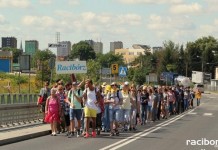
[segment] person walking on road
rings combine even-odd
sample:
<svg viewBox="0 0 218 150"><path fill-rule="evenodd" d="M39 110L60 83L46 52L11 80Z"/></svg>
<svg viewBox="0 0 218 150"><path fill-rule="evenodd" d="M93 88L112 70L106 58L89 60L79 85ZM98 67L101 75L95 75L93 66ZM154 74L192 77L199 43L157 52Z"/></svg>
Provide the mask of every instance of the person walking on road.
<svg viewBox="0 0 218 150"><path fill-rule="evenodd" d="M45 120L46 122L51 124L51 128L52 134L50 135L56 136L57 130L57 123L60 122L61 108L60 100L59 99L56 94L57 89L53 88L51 90L51 96L48 97L46 101L45 112L46 115Z"/></svg>
<svg viewBox="0 0 218 150"><path fill-rule="evenodd" d="M114 83L111 83L111 90L107 95L107 101L105 102L109 103L109 110L110 126L110 132L111 132L110 136L114 136L116 134L118 137L119 133L118 128L118 124L121 120L120 119L120 112L121 114L120 107L121 105L123 100L122 95L118 88L117 89L117 85L116 82L112 82Z"/></svg>
<svg viewBox="0 0 218 150"><path fill-rule="evenodd" d="M65 100L70 106L70 133L68 137L70 138L74 136L75 120L76 117L77 121L77 125L78 123L77 130L77 137L81 136L80 135L81 122L82 110L81 101L82 103L82 92L81 90L76 87L78 87L78 83L76 82L72 82L72 87L70 91L68 93L67 99Z"/></svg>
<svg viewBox="0 0 218 150"><path fill-rule="evenodd" d="M93 85L93 84L92 80L88 79L86 81L86 87L85 91L83 95L85 102L84 112L85 114L85 133L84 137L87 138L89 137L89 125L91 118L92 120L92 137L96 137L96 121L98 106L97 108L97 103L98 103L100 98L97 98L101 96L100 91L99 93Z"/></svg>
<svg viewBox="0 0 218 150"><path fill-rule="evenodd" d="M121 119L123 126L123 130L126 131L129 129L130 125L130 118L131 102L131 96L129 92L129 82L125 82L122 89L121 94L122 92L123 102L121 106Z"/></svg>
<svg viewBox="0 0 218 150"><path fill-rule="evenodd" d="M49 97L51 92L49 87L49 83L47 82L45 82L44 86L46 87L41 88L40 91L38 100L37 105L40 106L40 111L42 112L43 116L43 123L45 123L44 119L45 117L45 107L47 98ZM41 98L42 100L39 104L39 100Z"/></svg>
<svg viewBox="0 0 218 150"><path fill-rule="evenodd" d="M195 94L195 95L197 102L197 106L200 106L201 92L198 88Z"/></svg>

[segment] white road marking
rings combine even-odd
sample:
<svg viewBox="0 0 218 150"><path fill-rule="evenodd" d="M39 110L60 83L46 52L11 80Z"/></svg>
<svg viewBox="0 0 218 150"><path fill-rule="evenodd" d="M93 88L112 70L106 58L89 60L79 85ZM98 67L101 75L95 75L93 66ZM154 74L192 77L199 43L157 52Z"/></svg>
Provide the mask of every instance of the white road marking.
<svg viewBox="0 0 218 150"><path fill-rule="evenodd" d="M212 116L214 114L210 113L204 113L203 116Z"/></svg>
<svg viewBox="0 0 218 150"><path fill-rule="evenodd" d="M188 114L192 115L196 115L198 113L194 112L189 112Z"/></svg>
<svg viewBox="0 0 218 150"><path fill-rule="evenodd" d="M125 139L121 140L117 142L107 146L100 149L98 150L107 150L105 149L115 150L128 144L134 141L151 133L162 128L163 127L168 125L174 122L183 117L189 113L193 112L193 111L197 108L193 109L187 113L183 114L181 114L175 117L163 122L163 123L158 124L153 127L152 127L141 132L133 135Z"/></svg>
<svg viewBox="0 0 218 150"><path fill-rule="evenodd" d="M210 99L214 99L218 97L209 97Z"/></svg>

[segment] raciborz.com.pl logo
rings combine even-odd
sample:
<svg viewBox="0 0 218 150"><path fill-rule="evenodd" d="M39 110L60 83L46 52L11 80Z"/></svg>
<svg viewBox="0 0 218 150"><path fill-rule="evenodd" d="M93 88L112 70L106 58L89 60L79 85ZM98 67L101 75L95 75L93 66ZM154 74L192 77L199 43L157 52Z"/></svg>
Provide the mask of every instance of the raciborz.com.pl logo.
<svg viewBox="0 0 218 150"><path fill-rule="evenodd" d="M211 140L204 138L200 138L202 139L194 140L186 140L186 145L189 146L212 146L216 148L218 148L218 140Z"/></svg>

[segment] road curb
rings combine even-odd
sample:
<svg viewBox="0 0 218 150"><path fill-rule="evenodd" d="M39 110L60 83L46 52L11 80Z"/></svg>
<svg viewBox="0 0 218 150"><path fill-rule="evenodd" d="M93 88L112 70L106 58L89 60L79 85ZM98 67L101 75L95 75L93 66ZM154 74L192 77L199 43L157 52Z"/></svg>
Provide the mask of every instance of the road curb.
<svg viewBox="0 0 218 150"><path fill-rule="evenodd" d="M51 130L45 130L47 131L43 131L34 133L21 136L19 136L7 139L1 140L0 141L0 146L9 144L18 142L26 140L35 138L43 136L48 135L51 133Z"/></svg>

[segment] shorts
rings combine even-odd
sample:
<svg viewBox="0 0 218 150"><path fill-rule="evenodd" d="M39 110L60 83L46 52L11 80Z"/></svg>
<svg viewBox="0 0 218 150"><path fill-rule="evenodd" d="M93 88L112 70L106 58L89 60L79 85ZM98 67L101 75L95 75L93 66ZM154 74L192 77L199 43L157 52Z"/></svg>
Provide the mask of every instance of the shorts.
<svg viewBox="0 0 218 150"><path fill-rule="evenodd" d="M152 106L148 105L147 110L147 112L152 112Z"/></svg>
<svg viewBox="0 0 218 150"><path fill-rule="evenodd" d="M82 112L82 110L80 109L74 109L70 108L70 120L74 120L75 117L77 120L81 120Z"/></svg>
<svg viewBox="0 0 218 150"><path fill-rule="evenodd" d="M120 114L120 121L125 122L130 122L130 114L131 116L130 112L131 113L130 109L121 109L120 112L121 116Z"/></svg>
<svg viewBox="0 0 218 150"><path fill-rule="evenodd" d="M109 109L109 118L110 122L116 121L117 122L121 121L120 116L121 116L121 112L120 109Z"/></svg>
<svg viewBox="0 0 218 150"><path fill-rule="evenodd" d="M85 107L84 108L85 117L91 117L96 118L97 114L97 110L91 108Z"/></svg>

